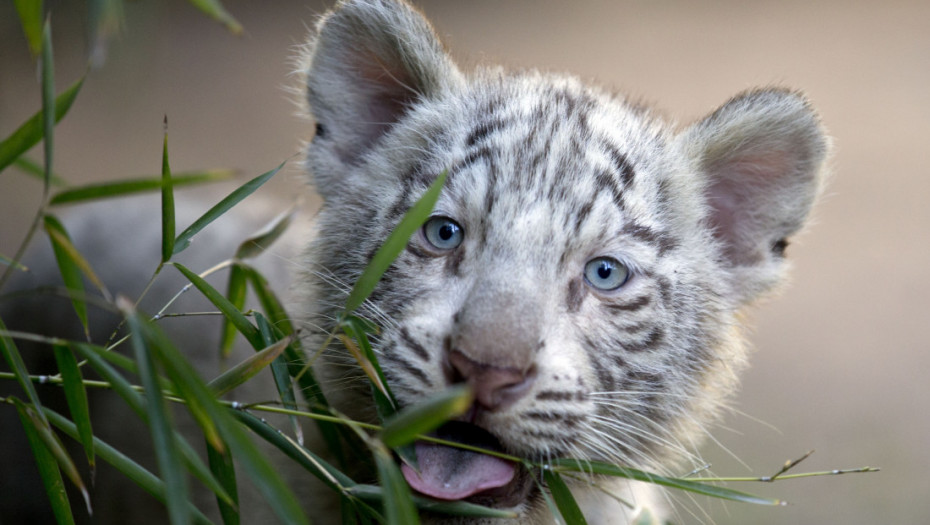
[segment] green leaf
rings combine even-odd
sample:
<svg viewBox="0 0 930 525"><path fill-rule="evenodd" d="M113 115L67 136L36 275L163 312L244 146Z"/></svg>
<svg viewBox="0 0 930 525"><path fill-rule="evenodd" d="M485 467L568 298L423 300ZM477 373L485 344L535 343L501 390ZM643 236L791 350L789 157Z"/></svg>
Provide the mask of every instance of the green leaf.
<svg viewBox="0 0 930 525"><path fill-rule="evenodd" d="M345 346L357 361L374 386L372 390L375 403L381 420L387 419L396 412L398 405L388 384L375 354L366 335L371 329L371 325L358 317L349 315L340 320L340 327L345 333L347 337L340 338Z"/></svg>
<svg viewBox="0 0 930 525"><path fill-rule="evenodd" d="M512 519L519 517L514 511L491 508L463 501L443 501L414 495L412 499L418 509L431 512L458 516L481 517ZM381 505L385 497L383 488L378 486L363 484L359 484L350 488L348 492L362 500L374 504Z"/></svg>
<svg viewBox="0 0 930 525"><path fill-rule="evenodd" d="M250 343L254 349L259 350L266 346L258 330L237 307L202 278L181 264L173 263L176 268L213 304L217 307L220 311Z"/></svg>
<svg viewBox="0 0 930 525"><path fill-rule="evenodd" d="M93 444L93 431L90 417L88 399L81 372L73 353L68 347L60 345L54 345L54 354L63 383L63 388L69 410L79 432L80 442L82 443L91 473L91 479L93 479L96 466Z"/></svg>
<svg viewBox="0 0 930 525"><path fill-rule="evenodd" d="M419 516L412 501L412 495L409 487L401 472L390 453L385 448L376 448L374 453L379 479L384 491L384 511L387 525L406 525L419 523Z"/></svg>
<svg viewBox="0 0 930 525"><path fill-rule="evenodd" d="M14 166L25 173L44 182L45 176L45 168L25 156L21 156L13 162ZM52 172L50 179L50 183L55 186L62 186L68 184L65 180L53 173Z"/></svg>
<svg viewBox="0 0 930 525"><path fill-rule="evenodd" d="M106 57L109 40L119 34L123 26L123 5L122 0L88 0L88 22L90 37L90 62L93 67L101 67Z"/></svg>
<svg viewBox="0 0 930 525"><path fill-rule="evenodd" d="M72 305L83 327L86 337L90 339L86 303L84 297L85 290L81 274L82 267L89 277L99 283L99 281L87 262L80 254L74 246L64 227L58 219L51 215L44 215L44 226L51 242L60 273L66 287L70 293Z"/></svg>
<svg viewBox="0 0 930 525"><path fill-rule="evenodd" d="M94 345L79 343L73 343L70 348L82 355L102 378L110 384L112 388L143 421L148 422L148 418L142 397L125 378L105 361L113 358L116 354ZM216 494L219 499L232 504L233 500L231 496L203 463L196 451L179 435L175 435L177 446L189 471L207 487Z"/></svg>
<svg viewBox="0 0 930 525"><path fill-rule="evenodd" d="M204 228L254 192L278 172L288 162L285 161L275 168L253 179L236 189L205 213L180 234L174 242L174 254L180 253L190 245L192 238Z"/></svg>
<svg viewBox="0 0 930 525"><path fill-rule="evenodd" d="M238 510L239 503L238 496L236 475L232 456L230 454L228 449L224 452L218 451L207 441L207 451L210 470L216 478L222 485L226 493L232 495L232 501L226 501L222 498L218 497L217 502L224 525L238 525L240 522L240 516Z"/></svg>
<svg viewBox="0 0 930 525"><path fill-rule="evenodd" d="M217 21L226 26L227 30L236 35L242 34L242 25L229 13L225 9L219 0L190 0L191 4Z"/></svg>
<svg viewBox="0 0 930 525"><path fill-rule="evenodd" d="M356 486L355 482L322 458L289 438L266 422L244 411L233 411L233 415L242 422L258 436L279 449L305 469L323 482L333 490L341 492L346 488Z"/></svg>
<svg viewBox="0 0 930 525"><path fill-rule="evenodd" d="M46 197L50 186L53 160L54 142L53 138L56 112L55 108L56 102L55 97L53 52L52 45L50 19L46 19L42 36L42 58L41 63L43 131L44 151L44 193Z"/></svg>
<svg viewBox="0 0 930 525"><path fill-rule="evenodd" d="M44 215L45 228L53 243L57 256L60 250L63 256L69 260L69 263L82 273L105 295L108 294L106 288L101 280L93 270L89 263L80 253L74 245L61 222L55 217L51 215Z"/></svg>
<svg viewBox="0 0 930 525"><path fill-rule="evenodd" d="M94 446L98 457L121 472L131 481L163 503L166 502L166 493L163 481L146 469L101 439L94 437ZM59 414L44 407L43 412L53 425L74 439L78 439L78 432L75 425ZM189 509L198 525L212 525L211 521L190 503Z"/></svg>
<svg viewBox="0 0 930 525"><path fill-rule="evenodd" d="M12 265L15 268L25 272L29 271L28 267L3 255L0 255L0 264L8 266Z"/></svg>
<svg viewBox="0 0 930 525"><path fill-rule="evenodd" d="M44 130L43 112L41 111L35 114L8 137L0 143L0 172L11 164L21 155L37 144L43 138ZM55 122L59 122L69 110L82 85L84 78L82 77L73 85L59 95L55 100Z"/></svg>
<svg viewBox="0 0 930 525"><path fill-rule="evenodd" d="M430 432L446 421L463 413L471 406L473 398L469 388L465 385L456 385L422 402L404 409L384 422L380 436L382 442L389 448L395 448L412 442L420 435Z"/></svg>
<svg viewBox="0 0 930 525"><path fill-rule="evenodd" d="M16 0L15 3L20 20L20 24L26 37L31 52L34 57L39 55L42 47L42 16L43 8L41 0Z"/></svg>
<svg viewBox="0 0 930 525"><path fill-rule="evenodd" d="M279 357L272 362L271 367L273 376L278 393L284 407L294 411L298 410L291 380L287 367L286 361L283 358ZM273 330L263 315L256 313L255 316L257 324L264 340L268 344L273 344L276 340L274 336ZM299 443L303 444L303 431L295 415L291 414L289 416L294 433L297 438Z"/></svg>
<svg viewBox="0 0 930 525"><path fill-rule="evenodd" d="M574 459L556 459L550 466L557 471L574 471L606 475L646 482L696 493L722 499L746 503L774 506L783 504L780 500L760 497L725 488L678 478L671 478L634 469L596 461L582 461Z"/></svg>
<svg viewBox="0 0 930 525"><path fill-rule="evenodd" d="M9 400L13 402L16 407L29 443L35 457L35 460L58 525L74 524L74 520L59 466L52 452L48 449L40 435L40 429L49 430L44 425L36 423L40 420L39 414L34 412L30 413L31 409L17 399L10 396Z"/></svg>
<svg viewBox="0 0 930 525"><path fill-rule="evenodd" d="M176 228L175 221L175 208L173 190L173 184L169 165L168 146L167 117L165 117L165 128L163 148L161 200L162 204L162 262L168 262L174 253Z"/></svg>
<svg viewBox="0 0 930 525"><path fill-rule="evenodd" d="M561 515L565 522L574 525L586 525L586 521L574 497L566 484L559 474L548 469L544 469L543 472L544 479L550 491L552 497Z"/></svg>
<svg viewBox="0 0 930 525"><path fill-rule="evenodd" d="M247 290L246 273L242 266L238 263L232 265L229 274L226 297L233 306L240 311L244 308ZM222 326L220 352L222 357L227 358L231 353L237 331L236 327L229 319L224 316Z"/></svg>
<svg viewBox="0 0 930 525"><path fill-rule="evenodd" d="M181 392L189 406L196 406L198 411L202 410L211 423L216 426L225 443L255 486L278 516L285 523L302 524L309 523L293 493L280 477L275 469L249 439L241 427L230 415L227 409L221 406L212 393L193 368L156 325L149 323L144 325L137 315L130 315L132 335L139 333L144 334L144 340L151 343L148 348L169 377ZM143 369L140 361L140 376ZM198 421L203 429L203 421ZM122 309L127 310L124 303ZM197 415L192 409L192 414Z"/></svg>
<svg viewBox="0 0 930 525"><path fill-rule="evenodd" d="M50 201L51 205L71 204L85 201L119 197L152 191L161 190L164 185L164 179L160 176L119 180L100 183L94 183L66 189L55 194ZM235 172L231 170L209 170L197 172L189 172L171 175L171 184L176 188L182 186L225 180L233 176Z"/></svg>
<svg viewBox="0 0 930 525"><path fill-rule="evenodd" d="M235 259L247 259L256 257L262 253L288 229L297 209L295 205L277 216L260 230L249 237L240 244L235 254Z"/></svg>
<svg viewBox="0 0 930 525"><path fill-rule="evenodd" d="M5 335L0 334L0 352L3 356L32 405L37 408L42 406L35 388L30 379L28 371L22 358L12 338ZM6 332L7 328L0 318L0 332ZM41 418L43 413L39 410L38 414Z"/></svg>
<svg viewBox="0 0 930 525"><path fill-rule="evenodd" d="M371 293L387 269L405 247L412 234L419 229L428 218L438 198L442 187L445 182L447 174L444 170L437 178L418 201L410 208L373 257L358 279L350 292L346 302L346 311L351 312L358 308Z"/></svg>
<svg viewBox="0 0 930 525"><path fill-rule="evenodd" d="M85 502L88 514L92 514L90 496L74 462L56 434L52 430L46 418L32 407L24 404L16 398L11 398L22 416L24 414L30 421L33 429L41 442L51 454L61 470L81 493Z"/></svg>
<svg viewBox="0 0 930 525"><path fill-rule="evenodd" d="M293 339L289 337L274 343L239 363L211 381L207 385L218 397L223 395L252 378L284 352Z"/></svg>
<svg viewBox="0 0 930 525"><path fill-rule="evenodd" d="M140 319L127 300L119 298L118 305L126 317L130 332L130 341L135 353L140 379L146 395L145 406L159 471L165 484L166 505L170 522L174 525L188 523L190 519L187 480L182 469L180 456L167 410L155 369L155 361L152 354L154 349L150 347L144 332L144 321Z"/></svg>

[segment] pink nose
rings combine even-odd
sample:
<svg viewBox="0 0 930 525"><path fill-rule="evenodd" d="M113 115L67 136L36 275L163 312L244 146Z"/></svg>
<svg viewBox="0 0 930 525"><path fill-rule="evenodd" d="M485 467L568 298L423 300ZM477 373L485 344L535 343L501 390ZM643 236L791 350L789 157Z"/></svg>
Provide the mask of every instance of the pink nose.
<svg viewBox="0 0 930 525"><path fill-rule="evenodd" d="M474 393L476 401L485 408L491 411L498 410L510 405L528 393L536 377L535 366L528 371L510 367L503 367L485 364L473 360L458 350L452 350L449 355L449 361L456 375L455 379L466 382L470 385Z"/></svg>

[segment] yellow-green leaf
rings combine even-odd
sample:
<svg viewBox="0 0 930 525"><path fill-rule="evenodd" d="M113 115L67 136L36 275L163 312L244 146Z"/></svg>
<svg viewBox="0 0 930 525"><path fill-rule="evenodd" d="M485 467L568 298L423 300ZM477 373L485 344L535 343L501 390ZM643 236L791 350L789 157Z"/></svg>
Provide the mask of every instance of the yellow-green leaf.
<svg viewBox="0 0 930 525"><path fill-rule="evenodd" d="M223 6L219 0L190 0L191 4L217 21L223 24L232 34L239 35L242 31L242 26Z"/></svg>
<svg viewBox="0 0 930 525"><path fill-rule="evenodd" d="M92 200L121 197L151 191L161 190L165 183L162 176L127 179L89 184L65 189L55 194L50 201L50 205L56 205L76 203ZM171 175L171 184L176 187L219 181L227 179L233 176L235 172L231 170L209 170L197 172L189 172Z"/></svg>
<svg viewBox="0 0 930 525"><path fill-rule="evenodd" d="M36 426L36 418L30 416L25 405L17 399L10 397L9 400L15 404L21 420L22 425L35 458L36 464L39 470L41 478L58 524L63 525L74 525L74 520L59 466L54 456L41 439L39 432L40 426Z"/></svg>
<svg viewBox="0 0 930 525"><path fill-rule="evenodd" d="M457 385L431 397L420 403L406 408L384 422L380 437L382 442L389 448L395 448L412 442L419 435L425 434L440 426L444 422L465 412L471 406L473 398L469 388L465 385Z"/></svg>
<svg viewBox="0 0 930 525"><path fill-rule="evenodd" d="M44 129L43 112L39 111L26 121L9 136L0 143L0 172L11 164L21 155L37 144L44 137ZM60 94L55 100L54 122L59 122L69 110L82 85L84 79L83 77L74 84Z"/></svg>
<svg viewBox="0 0 930 525"><path fill-rule="evenodd" d="M31 52L34 57L38 56L41 50L42 44L42 20L43 4L41 0L16 0L15 3L20 20L20 24L26 37Z"/></svg>
<svg viewBox="0 0 930 525"><path fill-rule="evenodd" d="M234 206L253 193L283 168L287 161L284 161L277 167L254 178L233 191L196 220L173 241L173 254L179 253L188 247L195 235Z"/></svg>
<svg viewBox="0 0 930 525"><path fill-rule="evenodd" d="M287 337L261 350L239 363L211 381L207 385L217 396L221 396L252 378L284 352L287 347L295 338Z"/></svg>
<svg viewBox="0 0 930 525"><path fill-rule="evenodd" d="M438 198L443 185L446 179L447 171L440 174L423 195L405 214L401 220L375 254L356 282L349 294L346 303L346 311L350 313L359 307L372 292L386 270L406 246L411 235L420 228L428 218Z"/></svg>
<svg viewBox="0 0 930 525"><path fill-rule="evenodd" d="M79 432L80 441L84 447L85 453L91 472L91 479L93 479L96 466L93 442L93 431L90 417L88 399L81 372L74 355L70 348L60 345L54 345L54 354L62 380L66 401L73 420Z"/></svg>

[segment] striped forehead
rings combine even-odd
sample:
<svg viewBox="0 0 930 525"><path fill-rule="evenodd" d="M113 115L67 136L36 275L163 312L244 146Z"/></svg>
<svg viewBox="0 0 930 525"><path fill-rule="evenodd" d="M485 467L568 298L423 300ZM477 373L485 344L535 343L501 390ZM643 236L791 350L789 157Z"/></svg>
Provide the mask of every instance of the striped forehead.
<svg viewBox="0 0 930 525"><path fill-rule="evenodd" d="M603 102L590 94L563 86L537 86L528 92L491 91L494 95L479 99L460 118L468 124L460 127L452 142L447 196L454 206L469 215L470 222L479 226L478 235L488 235L487 227L508 225L508 232L524 226L523 238L546 235L552 231L566 231L571 238L592 228L607 235L616 234L609 227L623 228L630 214L627 208L637 200L637 168L628 153L637 147L636 143L623 137L642 136L642 132L608 129L605 120L613 124L619 119L599 116Z"/></svg>

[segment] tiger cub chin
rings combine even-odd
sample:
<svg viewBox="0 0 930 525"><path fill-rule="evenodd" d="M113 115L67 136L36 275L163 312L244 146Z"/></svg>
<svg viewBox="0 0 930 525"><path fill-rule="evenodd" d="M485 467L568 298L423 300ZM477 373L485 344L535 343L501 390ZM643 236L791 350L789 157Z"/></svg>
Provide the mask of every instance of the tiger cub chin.
<svg viewBox="0 0 930 525"><path fill-rule="evenodd" d="M348 288L404 213L443 171L449 175L432 215L387 272L362 311L383 328L375 343L387 380L402 406L412 404L459 382L472 386L476 401L466 415L438 430L442 437L540 461L563 457L605 461L665 473L681 473L682 463L696 461L693 448L733 388L746 355L740 312L784 279L787 240L803 227L821 186L828 142L817 116L799 92L765 87L739 94L701 120L679 130L647 109L569 76L486 68L465 72L454 63L423 16L404 1L352 0L341 2L321 19L305 56L306 100L317 130L307 149L307 166L323 202L317 237L306 251L310 269L303 278L312 344L330 329ZM405 479L419 493L445 500L467 500L518 510L521 524L553 522L539 493L541 474L490 456L418 442L419 472L404 466ZM571 486L589 523L628 523L644 507L661 507L647 488L611 479L588 480ZM365 376L343 347L331 348L318 367L338 408L354 416L370 420L374 413ZM627 506L600 491L613 491Z"/></svg>

